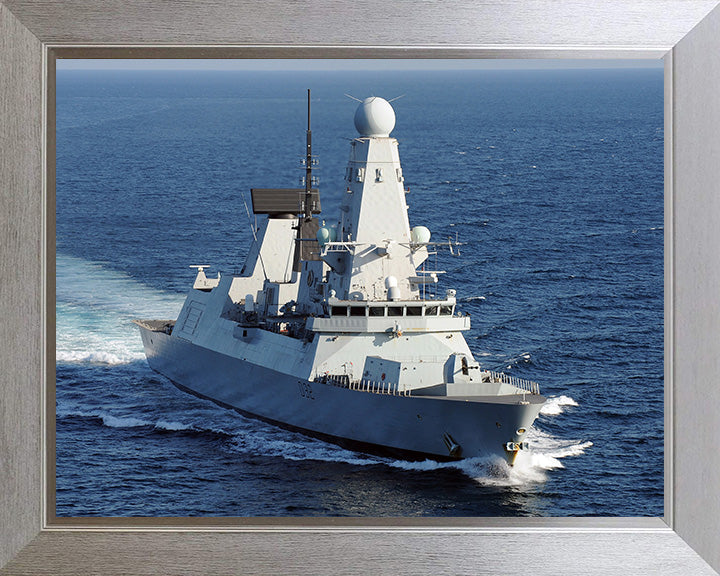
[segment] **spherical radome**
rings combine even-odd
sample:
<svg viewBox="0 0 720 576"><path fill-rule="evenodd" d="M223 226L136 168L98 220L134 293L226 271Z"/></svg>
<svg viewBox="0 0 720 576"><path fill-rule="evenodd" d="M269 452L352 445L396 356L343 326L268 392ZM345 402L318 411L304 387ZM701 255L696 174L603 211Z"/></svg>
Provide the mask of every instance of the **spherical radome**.
<svg viewBox="0 0 720 576"><path fill-rule="evenodd" d="M330 230L326 227L320 227L317 232L316 236L319 244L322 247L330 241Z"/></svg>
<svg viewBox="0 0 720 576"><path fill-rule="evenodd" d="M388 137L395 125L395 113L390 103L382 98L376 97L368 97L357 108L354 119L355 126L360 135L366 137Z"/></svg>

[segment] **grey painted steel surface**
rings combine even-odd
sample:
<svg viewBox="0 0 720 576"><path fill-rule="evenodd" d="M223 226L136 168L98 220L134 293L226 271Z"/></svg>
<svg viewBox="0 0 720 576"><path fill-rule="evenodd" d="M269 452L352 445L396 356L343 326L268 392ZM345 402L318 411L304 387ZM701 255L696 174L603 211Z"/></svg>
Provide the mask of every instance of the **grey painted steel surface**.
<svg viewBox="0 0 720 576"><path fill-rule="evenodd" d="M570 2L461 1L436 21L413 5L396 3L387 19L398 28L365 31L354 26L376 8L348 2L312 3L307 22L323 22L323 35L279 4L252 5L247 2L114 2L5 1L0 4L0 101L2 105L0 175L0 269L3 273L0 307L4 340L0 355L3 400L0 445L2 491L0 497L0 566L6 565L34 533L38 535L1 573L6 574L148 574L172 572L206 574L239 572L336 573L339 562L363 572L522 573L529 557L537 574L714 574L682 539L720 569L718 480L720 456L713 439L719 416L706 408L720 405L720 388L707 385L718 380L718 368L707 361L720 356L720 342L698 303L709 303L711 313L719 288L712 250L720 244L720 228L699 213L713 205L720 166L706 127L718 126L720 79L713 69L720 42L717 30L720 11L689 33L717 1ZM68 47L64 55L101 55L128 57L139 52L101 48L101 44L229 42L238 45L326 43L328 29L342 44L395 45L400 48L367 50L364 55L386 56L607 57L658 57L688 34L675 53L666 117L668 145L666 252L667 393L670 400L665 449L669 454L669 519L677 534L652 519L546 519L539 525L532 519L457 520L462 535L440 528L450 523L427 520L416 533L404 521L374 522L370 528L338 533L324 521L306 521L302 532L274 530L293 521L247 520L248 530L269 527L270 533L141 532L117 533L102 527L169 526L165 520L67 522L81 532L42 529L54 516L40 514L46 498L41 475L45 445L40 422L55 424L52 415L43 416L43 373L55 375L52 365L43 365L44 334L54 326L52 313L44 315L45 286L52 287L53 245L41 246L41 226L52 239L53 218L43 219L42 168L43 44L64 41L96 45L96 51ZM234 51L235 55L294 56L358 55L357 50L281 48ZM209 53L183 48L156 50L156 55L196 57ZM235 522L197 521L194 526L233 528ZM430 41L449 47L444 52L424 49ZM51 171L47 207L54 207ZM396 33L409 21L414 35ZM48 142L50 167L54 151L52 138ZM473 47L456 47L464 39ZM51 274L46 285L43 267Z"/></svg>
<svg viewBox="0 0 720 576"><path fill-rule="evenodd" d="M257 416L309 432L376 446L443 457L450 456L442 435L447 432L461 446L465 457L497 454L518 428L529 427L543 404L518 405L524 396L490 397L484 403L441 398L396 396L355 390L314 382L195 345L187 340L148 330L140 325L142 337L150 366L175 382L203 396ZM271 340L282 340L288 337L265 332L263 347L270 349L278 347ZM309 348L307 355L312 356L313 350ZM503 423L501 428L495 424L499 421ZM534 398L527 394L528 402Z"/></svg>
<svg viewBox="0 0 720 576"><path fill-rule="evenodd" d="M319 229L324 239L316 243L319 258L297 263L296 271L279 284L267 271L283 268L297 252L297 231L303 216L297 190L279 213L286 213L280 223L271 217L263 221L240 274L220 277L211 292L204 288L207 278L200 267L195 282L202 290L191 289L170 334L159 320L137 321L150 367L181 386L208 398L263 419L366 450L387 450L415 458L504 457L513 463L545 401L537 384L481 370L460 331L470 329L469 317L454 316L455 290L447 290L444 298L425 299L425 293L412 280L427 257L430 233L426 227L411 229L397 141L390 136L396 117L389 101L371 96L358 105L353 122L361 137L350 141L350 159L345 172L348 192L343 194L337 221L325 213L328 224ZM308 90L307 182L311 182L310 95ZM258 196L269 191L253 189L253 207L258 208ZM261 279L254 274L259 263L265 273Z"/></svg>

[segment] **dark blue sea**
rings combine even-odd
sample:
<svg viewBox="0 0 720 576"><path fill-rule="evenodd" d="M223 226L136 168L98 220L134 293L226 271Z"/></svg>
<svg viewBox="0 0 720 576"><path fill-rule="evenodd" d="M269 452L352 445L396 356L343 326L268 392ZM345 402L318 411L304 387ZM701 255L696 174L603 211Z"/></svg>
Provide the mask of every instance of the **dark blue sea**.
<svg viewBox="0 0 720 576"><path fill-rule="evenodd" d="M663 508L663 73L660 69L608 70L510 70L379 72L112 71L57 71L57 353L56 409L57 516L662 516ZM211 273L239 270L251 243L251 232L244 205L251 187L298 187L305 141L307 88L312 88L312 128L324 213L333 218L338 211L357 103L343 95L403 97L393 102L412 225L426 225L436 239L457 238L461 255L439 254L443 288L456 288L461 310L472 315L472 330L465 335L475 356L485 367L539 382L549 400L529 438L531 445L512 470L472 459L458 463L408 462L356 453L252 420L181 391L147 367L134 318L175 318L195 275L190 264L211 264Z"/></svg>

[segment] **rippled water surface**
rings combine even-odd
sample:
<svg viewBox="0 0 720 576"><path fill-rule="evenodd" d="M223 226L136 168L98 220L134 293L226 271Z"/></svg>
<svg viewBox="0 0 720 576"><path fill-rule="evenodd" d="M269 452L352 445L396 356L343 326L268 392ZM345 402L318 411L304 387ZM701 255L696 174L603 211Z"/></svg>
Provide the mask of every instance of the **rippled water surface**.
<svg viewBox="0 0 720 576"><path fill-rule="evenodd" d="M659 516L663 515L663 79L661 70L603 70L304 73L218 72L101 72L60 70L57 91L57 512L61 516L559 516L578 515ZM251 187L297 187L305 139L306 87L313 92L313 146L321 161L320 182L324 214L334 217L339 206L356 104L343 95L405 97L393 102L412 225L427 225L435 239L459 238L461 255L438 254L437 266L446 270L441 287L457 289L460 310L473 316L467 343L483 366L537 381L549 400L529 437L531 447L511 470L501 463L470 459L457 463L407 462L356 453L249 419L181 391L147 367L133 318L174 318L194 277L190 264L211 264L213 272L239 269L252 239L243 201Z"/></svg>

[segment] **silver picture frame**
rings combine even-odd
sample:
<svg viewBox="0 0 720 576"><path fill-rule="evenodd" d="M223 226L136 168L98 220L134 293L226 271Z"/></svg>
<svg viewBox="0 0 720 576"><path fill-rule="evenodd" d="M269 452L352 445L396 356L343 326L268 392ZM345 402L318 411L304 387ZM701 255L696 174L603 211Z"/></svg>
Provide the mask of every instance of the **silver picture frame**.
<svg viewBox="0 0 720 576"><path fill-rule="evenodd" d="M715 336L720 325L719 193L720 101L720 11L715 0L618 1L599 4L590 1L461 0L450 6L441 2L353 3L346 0L297 3L215 0L203 3L127 0L44 2L0 0L0 313L0 574L163 574L292 573L403 574L434 573L503 574L529 571L535 574L715 574L720 567L720 452L716 445L720 400L720 340ZM665 65L665 514L663 518L300 519L114 519L97 521L55 518L53 485L54 401L47 385L54 382L54 65L57 58L193 57L296 58L664 58Z"/></svg>

